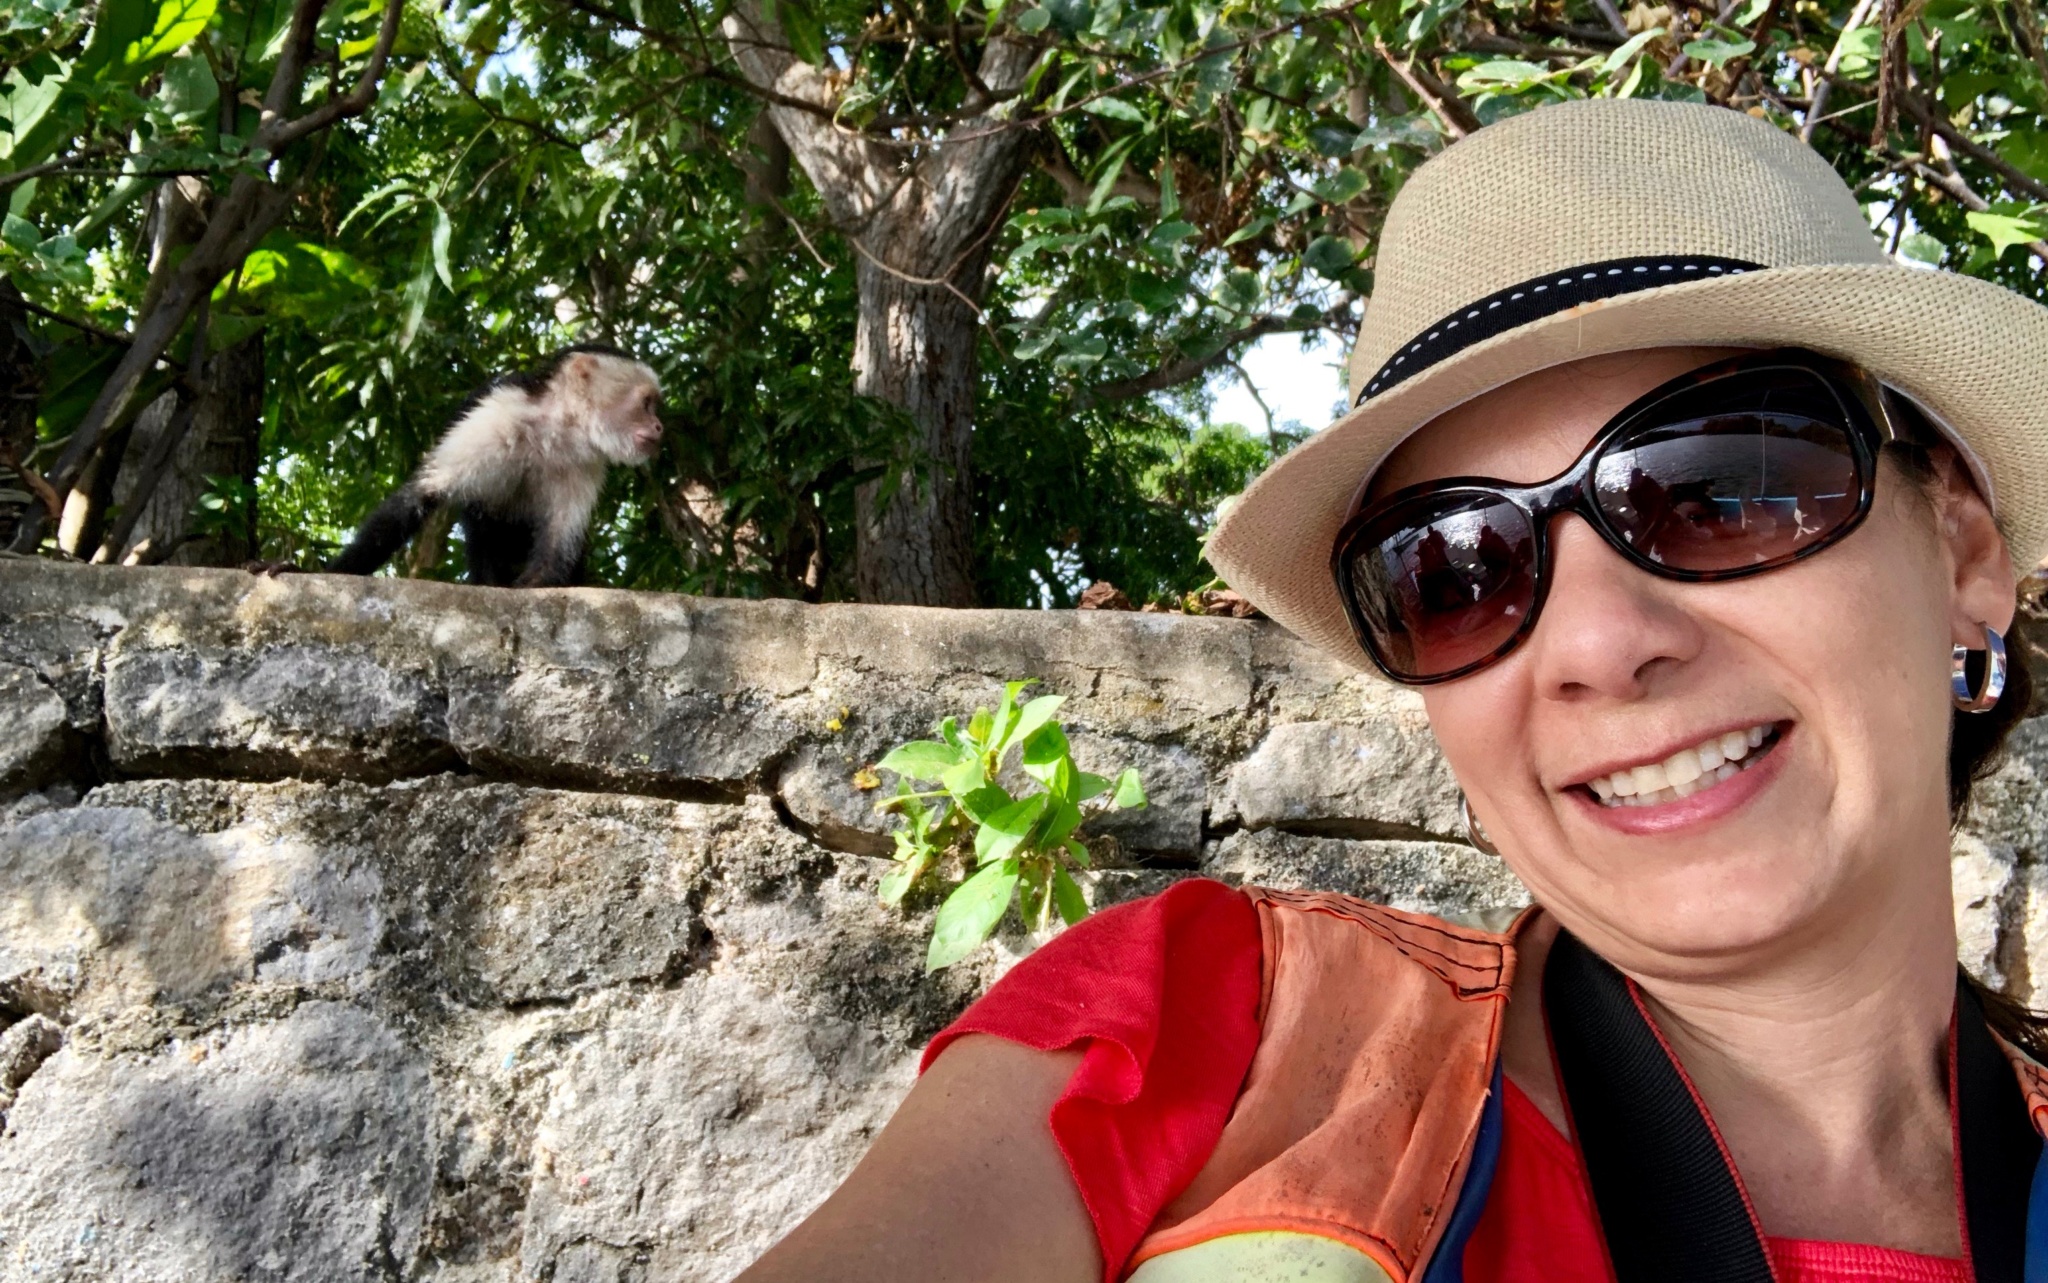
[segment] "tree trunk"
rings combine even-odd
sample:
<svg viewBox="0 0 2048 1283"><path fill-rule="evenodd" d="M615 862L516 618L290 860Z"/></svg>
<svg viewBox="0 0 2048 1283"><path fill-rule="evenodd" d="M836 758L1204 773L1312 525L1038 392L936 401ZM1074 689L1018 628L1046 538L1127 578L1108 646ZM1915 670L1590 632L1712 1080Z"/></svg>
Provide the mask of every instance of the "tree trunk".
<svg viewBox="0 0 2048 1283"><path fill-rule="evenodd" d="M124 512L139 500L143 507L119 549L103 547L101 560L207 566L236 566L258 556L253 490L258 463L265 389L263 336L260 332L209 359L205 390L180 441L176 442L160 470L145 468L145 462L158 455L174 419L154 406L139 420L127 446L113 500ZM221 527L201 537L188 537L210 476L240 479L245 503Z"/></svg>
<svg viewBox="0 0 2048 1283"><path fill-rule="evenodd" d="M998 36L983 47L967 98L981 108L913 150L843 128L836 114L841 88L835 73L796 59L770 4L737 0L722 24L737 63L750 82L774 93L764 110L859 257L855 390L901 407L918 427L929 459L891 461L923 464L889 494L886 479L857 490L857 591L862 601L951 606L974 604L970 447L976 382L977 307L984 292L990 240L1005 218L1031 148L1031 134L1008 120L1007 100L1021 89L1039 55L1032 45Z"/></svg>
<svg viewBox="0 0 2048 1283"><path fill-rule="evenodd" d="M964 607L975 604L971 440L977 377L977 318L965 303L944 288L910 283L864 259L858 265L859 311L854 355L855 391L901 407L920 430L918 439L930 466L906 469L889 495L890 478L865 483L856 491L856 585L861 601ZM915 262L926 256L891 247L890 260ZM957 275L972 282L981 276L978 264ZM925 229L904 229L912 239Z"/></svg>
<svg viewBox="0 0 2048 1283"><path fill-rule="evenodd" d="M17 468L26 468L28 456L36 444L36 423L43 382L42 368L31 340L26 311L20 305L20 296L12 282L0 276L0 492L9 497L0 497L0 548L10 543L24 507L37 502Z"/></svg>

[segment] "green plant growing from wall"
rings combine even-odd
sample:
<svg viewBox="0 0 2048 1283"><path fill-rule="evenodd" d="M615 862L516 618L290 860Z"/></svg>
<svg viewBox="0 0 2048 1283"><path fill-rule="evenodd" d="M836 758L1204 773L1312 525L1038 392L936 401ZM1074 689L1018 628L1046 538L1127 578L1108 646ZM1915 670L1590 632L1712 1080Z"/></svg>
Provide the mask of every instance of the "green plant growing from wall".
<svg viewBox="0 0 2048 1283"><path fill-rule="evenodd" d="M882 902L897 905L921 881L958 882L938 910L927 957L927 971L937 971L963 958L991 936L1014 900L1026 927L1044 930L1056 915L1070 925L1090 912L1071 870L1090 867L1090 856L1077 834L1085 819L1104 810L1143 807L1147 801L1135 767L1125 769L1113 779L1076 768L1065 731L1054 717L1066 697L1047 694L1018 704L1018 697L1033 680L1009 681L997 709L976 708L963 729L953 716L938 722L934 738L898 745L876 765L899 776L896 791L875 808L905 821L894 835L896 867L881 881ZM996 780L1014 749L1021 772L1041 787L1016 796Z"/></svg>

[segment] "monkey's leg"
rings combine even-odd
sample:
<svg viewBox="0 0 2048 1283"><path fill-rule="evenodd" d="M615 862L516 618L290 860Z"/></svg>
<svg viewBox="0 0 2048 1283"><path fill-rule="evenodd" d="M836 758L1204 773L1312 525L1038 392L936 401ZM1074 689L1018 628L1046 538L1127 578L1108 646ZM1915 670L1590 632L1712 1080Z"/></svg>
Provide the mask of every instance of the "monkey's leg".
<svg viewBox="0 0 2048 1283"><path fill-rule="evenodd" d="M390 495L359 527L345 548L326 568L329 573L368 575L380 568L418 531L442 499L417 482L409 482Z"/></svg>
<svg viewBox="0 0 2048 1283"><path fill-rule="evenodd" d="M467 566L467 582L487 586L512 586L529 561L534 539L533 523L527 519L502 517L478 505L467 505L462 512L461 521Z"/></svg>
<svg viewBox="0 0 2048 1283"><path fill-rule="evenodd" d="M532 557L525 570L514 582L514 587L554 587L573 586L581 580L585 553L585 530L587 516L579 522L554 521L543 526L536 536Z"/></svg>

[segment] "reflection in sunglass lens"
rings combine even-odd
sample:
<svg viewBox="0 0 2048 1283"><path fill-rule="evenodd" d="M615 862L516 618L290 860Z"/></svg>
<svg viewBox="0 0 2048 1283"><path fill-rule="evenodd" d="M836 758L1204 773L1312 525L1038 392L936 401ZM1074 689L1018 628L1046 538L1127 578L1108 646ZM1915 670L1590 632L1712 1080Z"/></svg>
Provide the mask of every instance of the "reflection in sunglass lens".
<svg viewBox="0 0 2048 1283"><path fill-rule="evenodd" d="M1527 617L1535 596L1535 547L1533 531L1523 510L1497 495L1455 492L1429 496L1420 504L1394 509L1359 535L1343 568L1382 661L1394 672L1413 679L1441 675L1485 659L1507 643Z"/></svg>
<svg viewBox="0 0 2048 1283"><path fill-rule="evenodd" d="M1615 535L1642 557L1675 570L1699 573L1724 572L1784 561L1839 531L1858 511L1862 495L1855 444L1842 407L1826 386L1802 371L1783 371L1775 381L1729 380L1738 386L1700 389L1694 397L1709 403L1675 406L1649 419L1640 430L1624 431L1603 449L1591 472L1592 497Z"/></svg>

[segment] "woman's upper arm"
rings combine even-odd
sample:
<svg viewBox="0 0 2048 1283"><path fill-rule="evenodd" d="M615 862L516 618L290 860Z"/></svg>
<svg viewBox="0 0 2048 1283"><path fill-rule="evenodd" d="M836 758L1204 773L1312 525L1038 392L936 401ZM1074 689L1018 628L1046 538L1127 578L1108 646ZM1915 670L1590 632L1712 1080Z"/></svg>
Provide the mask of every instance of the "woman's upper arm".
<svg viewBox="0 0 2048 1283"><path fill-rule="evenodd" d="M1049 1113L1082 1059L1079 1049L1045 1053L987 1035L961 1037L930 1066L842 1187L741 1277L737 1283L811 1283L823 1277L853 1283L943 1280L947 1283L1098 1283L1104 1270L1095 1230L1048 1122Z"/></svg>

